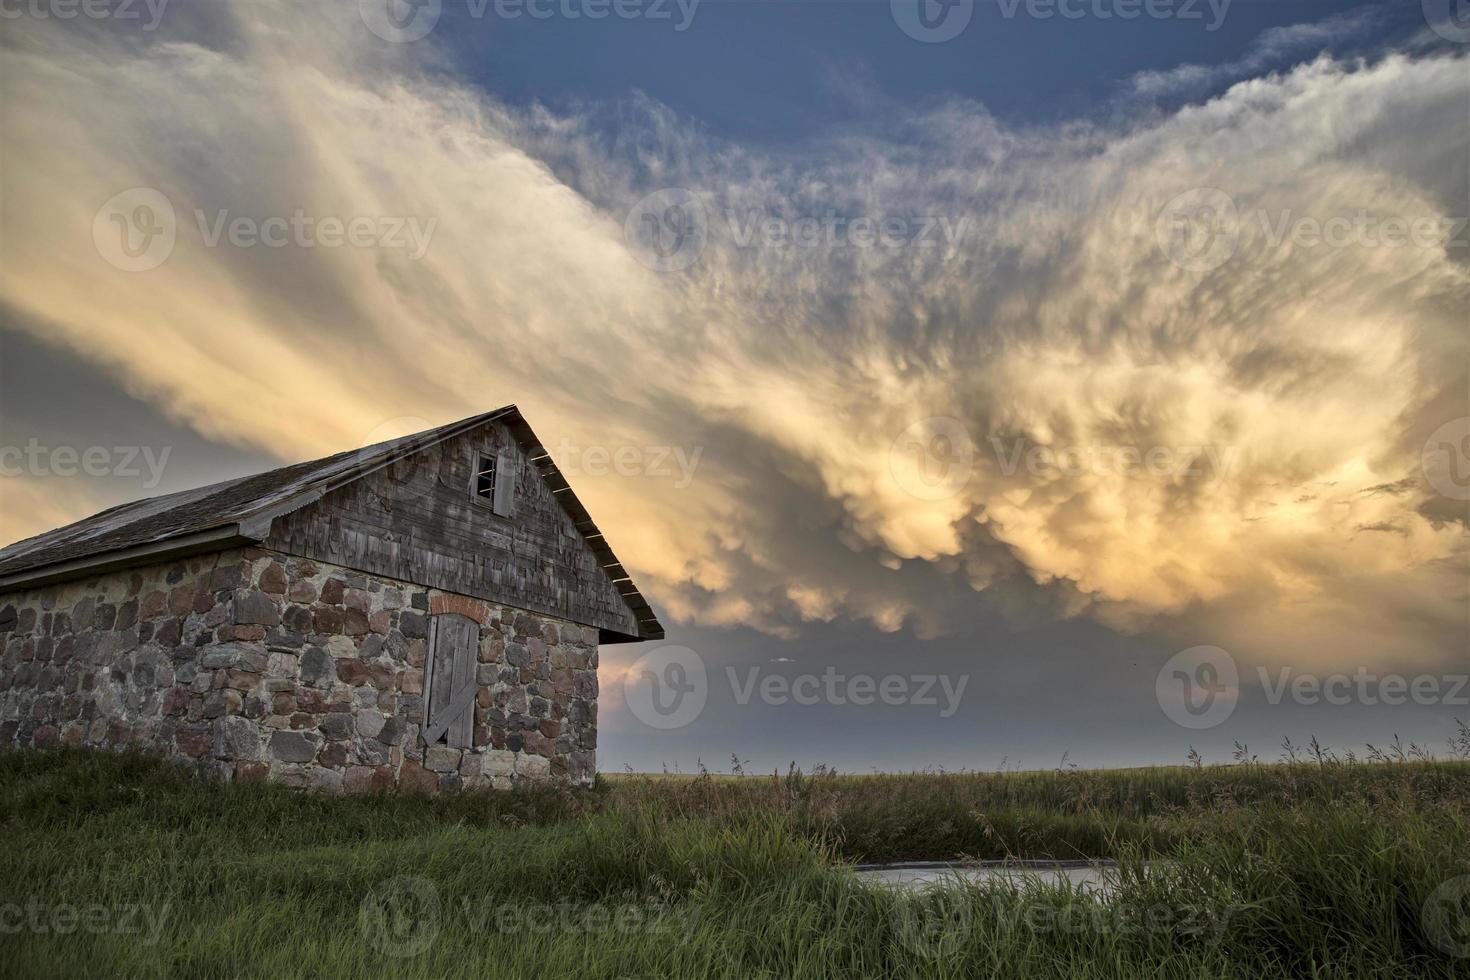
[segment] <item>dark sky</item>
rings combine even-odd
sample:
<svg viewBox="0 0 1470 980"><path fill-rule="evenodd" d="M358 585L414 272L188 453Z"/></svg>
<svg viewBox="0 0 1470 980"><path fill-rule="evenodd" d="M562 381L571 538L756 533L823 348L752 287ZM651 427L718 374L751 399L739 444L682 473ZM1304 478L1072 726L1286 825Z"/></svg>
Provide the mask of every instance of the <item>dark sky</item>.
<svg viewBox="0 0 1470 980"><path fill-rule="evenodd" d="M1270 28L1320 22L1347 12L1373 10L1384 22L1371 43L1424 26L1417 2L1369 7L1346 0L1231 0L1218 20L1205 0L1176 7L1189 18L1101 19L1095 16L1034 18L1025 15L1026 7L979 0L963 33L946 43L917 43L896 28L888 0L702 0L684 32L661 20L472 19L466 5L449 0L444 16L459 64L486 88L514 102L574 103L639 91L729 138L790 144L832 125L862 120L873 97L919 107L950 98L976 100L1002 119L1022 125L1067 119L1102 109L1132 74L1192 63L1211 65L1238 60ZM1335 45L1351 55L1354 43Z"/></svg>
<svg viewBox="0 0 1470 980"><path fill-rule="evenodd" d="M913 40L890 3L706 1L666 19L473 16L465 0L449 0L429 41L384 45L348 11L313 34L308 15L272 0L258 17L182 1L156 32L31 20L14 24L0 120L14 136L0 215L0 446L167 447L162 474L0 477L0 544L124 500L220 480L358 444L391 420L439 421L517 400L545 437L696 446L705 456L693 491L571 476L661 612L671 644L693 651L706 670L703 711L677 729L645 725L625 701L624 673L655 645L603 650L602 769L826 763L847 771L1180 763L1191 746L1223 762L1237 740L1274 759L1282 736L1359 750L1400 737L1442 749L1457 716L1470 720L1463 498L1434 497L1417 467L1429 431L1466 415L1463 253L1448 248L1389 270L1382 250L1284 251L1193 280L1128 257L1131 210L1151 194L1207 184L1291 214L1396 206L1466 214L1469 132L1464 45L1428 29L1424 4L1270 0L1175 4L1190 17L1120 19L1115 0L1066 5L1081 16L1031 17L1025 1L975 0L967 28L942 44ZM620 259L629 202L673 185L719 189L710 199L794 202L794 209L954 207L977 217L983 233L938 265L925 254L874 265L711 246L702 271L660 278ZM1227 488L978 480L934 511L885 490L871 465L914 419L943 415L972 433L1132 443L1164 431L1228 433L1246 460ZM197 247L183 218L178 255L157 274L98 273L87 228L108 195L142 185L205 210L374 208L445 194L440 235L423 263ZM1221 723L1197 730L1173 722L1155 685L1172 656L1202 646L1228 647L1239 665L1238 704ZM737 703L751 669L758 680L835 673L928 686L937 704ZM1432 677L1441 693L1397 706L1355 693L1345 704L1271 702L1261 680L1284 669L1320 678L1363 671ZM61 85L82 63L113 67L112 81L65 91ZM1150 178L1183 158L1194 171L1179 188ZM944 682L963 691L946 714Z"/></svg>

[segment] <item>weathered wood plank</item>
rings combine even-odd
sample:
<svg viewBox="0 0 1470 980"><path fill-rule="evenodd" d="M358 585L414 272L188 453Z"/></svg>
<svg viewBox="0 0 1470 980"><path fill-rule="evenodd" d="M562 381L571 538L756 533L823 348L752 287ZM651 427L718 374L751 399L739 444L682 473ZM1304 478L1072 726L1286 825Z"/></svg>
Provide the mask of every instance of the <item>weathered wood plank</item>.
<svg viewBox="0 0 1470 980"><path fill-rule="evenodd" d="M645 612L632 608L610 576L576 525L578 520L597 533L584 509L574 505L575 522L502 424L492 421L398 465L369 474L278 520L266 547L548 614L618 633L637 635ZM513 515L505 518L471 499L470 478L476 451L495 456L509 478L511 496L499 503Z"/></svg>

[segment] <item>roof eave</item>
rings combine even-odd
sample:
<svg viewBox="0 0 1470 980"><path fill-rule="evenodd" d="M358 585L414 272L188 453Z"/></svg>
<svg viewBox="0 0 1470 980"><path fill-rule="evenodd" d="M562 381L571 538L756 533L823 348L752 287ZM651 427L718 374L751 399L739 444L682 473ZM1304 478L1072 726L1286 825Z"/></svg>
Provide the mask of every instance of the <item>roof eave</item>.
<svg viewBox="0 0 1470 980"><path fill-rule="evenodd" d="M0 576L0 593L40 587L70 580L83 579L126 568L154 563L167 559L235 547L257 544L262 539L246 532L239 523L234 523L182 536L171 537L126 548L92 554L68 561L39 566Z"/></svg>
<svg viewBox="0 0 1470 980"><path fill-rule="evenodd" d="M493 420L507 426L610 577L634 617L637 635L608 629L600 629L601 643L629 643L664 639L664 628L551 457L514 403L434 430L433 438L408 441L362 460L344 473L235 514L236 522L182 536L164 538L136 546L83 556L59 563L45 564L0 576L0 591L39 587L175 557L238 546L259 544L269 537L274 520L407 455L431 447Z"/></svg>
<svg viewBox="0 0 1470 980"><path fill-rule="evenodd" d="M510 405L499 419L510 431L590 549L605 572L610 576L622 599L634 616L637 635L605 629L600 630L600 642L605 644L639 642L664 639L664 630L651 606L636 586L600 530L578 498L566 478L516 406Z"/></svg>

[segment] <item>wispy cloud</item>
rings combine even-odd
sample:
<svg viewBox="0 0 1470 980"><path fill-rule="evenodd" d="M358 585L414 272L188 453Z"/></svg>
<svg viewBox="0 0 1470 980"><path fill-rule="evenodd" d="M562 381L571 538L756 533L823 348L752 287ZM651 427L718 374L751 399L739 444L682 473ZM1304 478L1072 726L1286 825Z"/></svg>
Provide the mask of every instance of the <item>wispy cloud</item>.
<svg viewBox="0 0 1470 980"><path fill-rule="evenodd" d="M793 632L804 622L850 617L931 634L963 622L976 603L1043 605L1055 615L1093 615L1122 628L1222 616L1243 636L1266 620L1320 643L1344 619L1443 621L1445 566L1464 563L1463 528L1419 514L1433 492L1417 478L1420 448L1464 384L1467 265L1442 245L1310 244L1281 230L1352 215L1442 221L1464 212L1465 131L1443 125L1470 95L1464 56L1392 56L1364 66L1323 59L1233 87L1208 103L1121 124L1011 130L967 102L823 135L800 160L714 139L661 105L637 99L572 115L509 108L461 82L422 45L383 46L343 11L261 2L223 6L193 32L139 43L32 22L7 31L5 247L0 296L49 339L118 374L135 391L210 437L297 458L355 446L383 426L435 422L516 400L564 453L672 448L702 452L691 481L582 464L578 488L668 619ZM428 248L210 245L219 213L259 222L303 212L307 217L434 222ZM121 191L151 187L170 202L177 241L165 262L143 273L106 262L92 236L98 209ZM1170 253L1169 204L1203 187L1233 207L1229 255L1217 265ZM1265 49L1294 50L1343 21L1267 37ZM1428 626L1431 646L1447 654L1455 638ZM650 253L642 228L664 236Z"/></svg>
<svg viewBox="0 0 1470 980"><path fill-rule="evenodd" d="M1317 21L1271 28L1261 34L1242 57L1229 61L1210 64L1183 64L1169 69L1139 72L1130 79L1126 95L1140 99L1189 99L1204 95L1221 86L1270 71L1289 68L1294 61L1304 58L1309 60L1346 42L1361 41L1372 36L1389 18L1389 10L1379 6L1365 6Z"/></svg>

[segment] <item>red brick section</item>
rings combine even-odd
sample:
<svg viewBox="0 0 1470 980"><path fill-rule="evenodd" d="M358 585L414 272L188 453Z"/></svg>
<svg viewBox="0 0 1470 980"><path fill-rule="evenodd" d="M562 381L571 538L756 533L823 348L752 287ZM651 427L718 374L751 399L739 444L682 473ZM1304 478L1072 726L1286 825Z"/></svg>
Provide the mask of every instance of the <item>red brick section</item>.
<svg viewBox="0 0 1470 980"><path fill-rule="evenodd" d="M479 600L452 594L439 593L430 595L430 611L432 616L449 613L464 615L482 626L488 623L490 616L488 606Z"/></svg>

